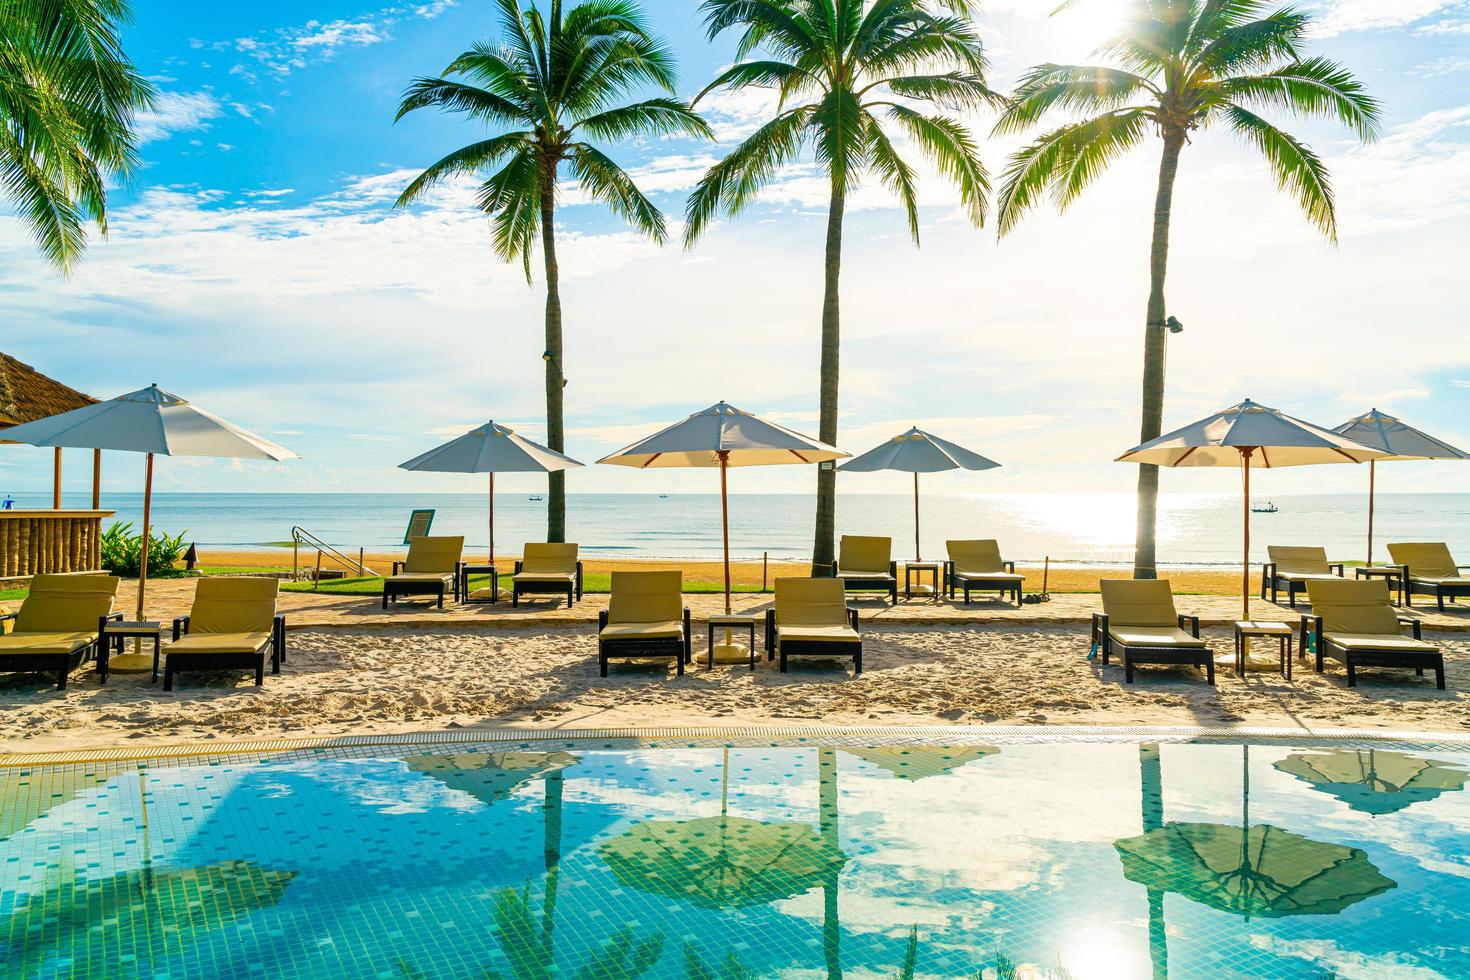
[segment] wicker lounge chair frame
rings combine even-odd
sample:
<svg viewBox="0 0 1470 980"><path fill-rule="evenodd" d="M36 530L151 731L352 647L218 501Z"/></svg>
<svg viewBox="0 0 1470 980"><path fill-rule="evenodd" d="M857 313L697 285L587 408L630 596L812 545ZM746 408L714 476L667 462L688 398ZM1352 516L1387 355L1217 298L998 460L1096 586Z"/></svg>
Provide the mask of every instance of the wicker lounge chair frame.
<svg viewBox="0 0 1470 980"><path fill-rule="evenodd" d="M286 639L285 614L274 615L269 637L256 651L249 653L191 653L184 656L165 656L163 691L172 691L174 674L189 672L235 670L253 670L255 674L255 686L263 686L267 651L270 651L269 661L272 675L280 674L280 664L286 660ZM175 642L189 633L191 614L173 620L173 638Z"/></svg>
<svg viewBox="0 0 1470 980"><path fill-rule="evenodd" d="M1442 652L1429 653L1386 649L1380 651L1366 650L1349 651L1332 642L1323 630L1323 617L1303 614L1301 618L1301 643L1306 649L1310 638L1316 652L1315 669L1319 673L1324 671L1324 659L1329 658L1342 662L1346 668L1348 687L1357 687L1357 670L1366 667L1415 669L1417 675L1423 676L1425 668L1435 670L1437 689L1445 690L1444 660ZM1417 618L1395 613L1400 625L1410 626L1413 639L1422 641L1422 623Z"/></svg>
<svg viewBox="0 0 1470 980"><path fill-rule="evenodd" d="M850 656L854 664L854 675L861 675L863 671L863 646L860 633L858 642L780 640L775 609L767 609L765 626L767 657L768 661L779 656L779 669L782 674L788 672L789 657L807 656L828 659L839 659ZM859 632L859 611L849 606L847 610L850 625L854 632Z"/></svg>
<svg viewBox="0 0 1470 980"><path fill-rule="evenodd" d="M107 683L109 645L104 638L105 625L111 621L123 621L123 613L113 612L99 617L96 637L91 642L66 653L0 653L0 672L21 673L56 674L57 690L66 690L69 674L91 659L96 659L99 684ZM0 613L0 623L17 620L19 612ZM120 636L113 645L120 649L121 640Z"/></svg>
<svg viewBox="0 0 1470 980"><path fill-rule="evenodd" d="M1298 593L1307 592L1308 580L1284 578L1280 576L1279 561L1268 561L1262 568L1260 599L1267 600L1269 591L1269 601L1277 604L1279 591L1284 590L1288 592L1288 603L1291 608L1296 608L1296 597ZM1345 562L1327 562L1330 573L1339 577L1345 577Z"/></svg>
<svg viewBox="0 0 1470 980"><path fill-rule="evenodd" d="M600 676L607 677L609 661L613 659L626 659L674 657L677 676L684 676L686 664L692 663L691 612L686 606L682 613L682 637L621 638L605 639L599 635L599 662ZM599 611L598 629L599 633L608 626L608 609Z"/></svg>
<svg viewBox="0 0 1470 980"><path fill-rule="evenodd" d="M1213 653L1208 646L1196 649L1165 646L1127 645L1110 637L1110 616L1105 613L1093 613L1091 632L1092 643L1100 647L1103 666L1108 666L1115 642L1121 652L1125 673L1125 683L1134 683L1134 666L1140 664L1201 667L1205 669L1207 684L1215 685L1215 669ZM1195 639L1200 638L1200 617L1196 615L1177 614L1178 628L1188 631Z"/></svg>

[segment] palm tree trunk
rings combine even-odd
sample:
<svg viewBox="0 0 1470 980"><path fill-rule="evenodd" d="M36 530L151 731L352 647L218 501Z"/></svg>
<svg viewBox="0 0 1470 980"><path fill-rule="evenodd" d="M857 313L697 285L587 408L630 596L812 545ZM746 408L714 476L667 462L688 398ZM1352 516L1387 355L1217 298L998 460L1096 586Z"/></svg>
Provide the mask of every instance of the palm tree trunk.
<svg viewBox="0 0 1470 980"><path fill-rule="evenodd" d="M831 196L825 255L825 278L822 320L820 370L820 404L819 439L834 446L837 439L840 343L840 276L843 220L845 208L845 190L834 181ZM820 575L830 570L836 572L834 551L836 466L819 467L817 477L817 500L813 554L813 574Z"/></svg>
<svg viewBox="0 0 1470 980"><path fill-rule="evenodd" d="M554 225L555 168L553 164L543 173L541 193L542 234L546 279L545 350L549 355L545 363L545 386L547 413L547 446L558 452L564 452L563 385L563 347L562 314L559 290L559 270L556 253ZM547 542L560 543L565 541L565 473L552 471L549 475Z"/></svg>
<svg viewBox="0 0 1470 980"><path fill-rule="evenodd" d="M1164 134L1164 145L1158 181L1150 259L1150 290L1147 310L1142 390L1141 444L1161 435L1166 361L1166 318L1165 287L1173 191L1180 157L1186 135L1182 129L1167 129ZM1159 473L1157 465L1140 465L1137 495L1137 521L1134 576L1139 579L1157 578L1156 547L1157 504Z"/></svg>

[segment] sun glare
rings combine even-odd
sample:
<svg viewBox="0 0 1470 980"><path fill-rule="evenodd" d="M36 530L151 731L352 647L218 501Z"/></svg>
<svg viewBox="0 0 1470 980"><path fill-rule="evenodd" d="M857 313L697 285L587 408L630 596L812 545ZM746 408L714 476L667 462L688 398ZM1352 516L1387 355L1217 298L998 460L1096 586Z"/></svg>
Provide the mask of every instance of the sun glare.
<svg viewBox="0 0 1470 980"><path fill-rule="evenodd" d="M1116 34L1121 27L1129 0L1076 0L1075 4L1067 9L1056 13L1048 19L1047 29L1076 59L1091 52L1106 39ZM1053 10L1060 5L1060 0L1040 0L1044 5Z"/></svg>

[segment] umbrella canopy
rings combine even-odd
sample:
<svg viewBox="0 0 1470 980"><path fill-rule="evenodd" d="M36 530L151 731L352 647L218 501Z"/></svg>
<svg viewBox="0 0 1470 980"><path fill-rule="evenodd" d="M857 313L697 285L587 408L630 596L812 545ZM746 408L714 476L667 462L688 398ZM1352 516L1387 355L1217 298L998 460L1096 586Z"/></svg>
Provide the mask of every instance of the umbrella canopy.
<svg viewBox="0 0 1470 980"><path fill-rule="evenodd" d="M947 774L972 762L1000 752L999 747L981 746L963 748L943 747L915 747L883 746L843 750L869 764L885 770L896 777L911 781L916 781L930 776Z"/></svg>
<svg viewBox="0 0 1470 980"><path fill-rule="evenodd" d="M466 793L488 806L509 797L522 785L567 767L578 761L576 756L563 752L501 752L413 756L404 759L410 770L424 773L451 788Z"/></svg>
<svg viewBox="0 0 1470 980"><path fill-rule="evenodd" d="M872 472L888 470L913 473L915 524L915 559L920 561L919 474L949 471L959 469L982 471L999 467L998 463L916 427L913 428L850 460L839 467L842 472Z"/></svg>
<svg viewBox="0 0 1470 980"><path fill-rule="evenodd" d="M493 420L400 465L400 469L424 472L455 473L488 473L489 561L494 562L494 477L497 472L556 472L583 466L580 462L525 438Z"/></svg>
<svg viewBox="0 0 1470 980"><path fill-rule="evenodd" d="M721 491L726 614L731 612L727 472L730 467L820 463L848 457L849 453L721 402L598 461L603 464L627 466L644 469L658 467L718 467L721 471Z"/></svg>
<svg viewBox="0 0 1470 980"><path fill-rule="evenodd" d="M1398 812L1416 803L1434 799L1443 793L1462 790L1470 774L1453 766L1396 752L1371 749L1345 749L1316 753L1295 753L1274 764L1276 769L1294 776L1343 801L1352 809L1376 815Z"/></svg>
<svg viewBox="0 0 1470 980"><path fill-rule="evenodd" d="M1385 455L1369 461L1368 556L1367 561L1370 566L1373 560L1373 532L1377 461L1470 460L1470 454L1408 425L1397 418L1380 412L1375 408L1334 428L1334 432L1361 444L1382 451Z"/></svg>
<svg viewBox="0 0 1470 980"><path fill-rule="evenodd" d="M143 619L146 587L154 455L276 460L299 458L295 453L231 423L178 396L154 386L6 430L6 439L37 446L88 448L143 453L147 457L137 611L137 619Z"/></svg>
<svg viewBox="0 0 1470 980"><path fill-rule="evenodd" d="M1359 463L1380 457L1385 454L1328 430L1248 400L1127 451L1117 461L1172 467L1240 467L1244 475L1244 522L1243 619L1249 619L1250 573L1250 469L1333 463Z"/></svg>

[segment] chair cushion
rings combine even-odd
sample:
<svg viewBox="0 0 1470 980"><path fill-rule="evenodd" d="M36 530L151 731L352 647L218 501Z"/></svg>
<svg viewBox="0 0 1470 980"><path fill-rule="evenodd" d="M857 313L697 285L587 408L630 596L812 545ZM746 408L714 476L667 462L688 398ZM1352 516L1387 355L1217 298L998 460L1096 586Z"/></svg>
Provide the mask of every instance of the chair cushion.
<svg viewBox="0 0 1470 980"><path fill-rule="evenodd" d="M1113 641L1125 647L1170 647L1182 649L1203 649L1208 647L1204 641L1177 627L1145 626L1129 626L1119 627L1110 625L1109 634Z"/></svg>
<svg viewBox="0 0 1470 980"><path fill-rule="evenodd" d="M774 590L775 621L778 627L803 626L847 626L850 620L844 593L845 585L842 579L784 577L775 579Z"/></svg>
<svg viewBox="0 0 1470 980"><path fill-rule="evenodd" d="M272 638L270 632L247 632L229 633L218 632L198 634L190 633L165 647L164 652L169 656L193 654L252 654L261 650Z"/></svg>
<svg viewBox="0 0 1470 980"><path fill-rule="evenodd" d="M74 632L17 632L0 636L0 656L23 655L31 654L42 655L69 654L91 643L98 637L94 629L92 633Z"/></svg>
<svg viewBox="0 0 1470 980"><path fill-rule="evenodd" d="M892 542L890 537L843 535L840 540L838 563L838 578L843 576L844 569L858 577L866 577L889 574Z"/></svg>
<svg viewBox="0 0 1470 980"><path fill-rule="evenodd" d="M849 643L854 644L862 642L859 634L848 626L781 626L777 628L777 641L836 643Z"/></svg>
<svg viewBox="0 0 1470 980"><path fill-rule="evenodd" d="M1176 630L1178 621L1169 580L1129 580L1103 579L1099 585L1104 609L1113 627L1162 627Z"/></svg>
<svg viewBox="0 0 1470 980"><path fill-rule="evenodd" d="M1368 580L1325 579L1309 581L1308 586L1308 597L1315 615L1322 617L1324 633L1361 634L1373 634L1393 637L1401 634L1401 629L1396 615L1390 603L1388 586L1384 580Z"/></svg>
<svg viewBox="0 0 1470 980"><path fill-rule="evenodd" d="M579 546L574 543L527 543L524 547L522 566L523 573L545 573L569 575L575 575Z"/></svg>
<svg viewBox="0 0 1470 980"><path fill-rule="evenodd" d="M837 579L852 579L866 583L875 581L894 582L896 577L889 574L886 568L882 571L872 571L838 568Z"/></svg>
<svg viewBox="0 0 1470 980"><path fill-rule="evenodd" d="M1408 566L1412 577L1419 578L1452 577L1459 575L1456 564L1446 544L1441 542L1432 543L1397 543L1388 545L1394 564Z"/></svg>
<svg viewBox="0 0 1470 980"><path fill-rule="evenodd" d="M956 574L976 575L990 573L1005 573L1004 563L996 540L952 540L947 542L947 550L950 560L954 563Z"/></svg>
<svg viewBox="0 0 1470 980"><path fill-rule="evenodd" d="M1276 578L1284 581L1295 582L1307 582L1319 580L1337 579L1341 577L1331 573L1288 572L1278 571Z"/></svg>
<svg viewBox="0 0 1470 980"><path fill-rule="evenodd" d="M973 582L993 582L1018 583L1024 581L1024 576L1016 573L996 572L980 572L966 571L956 568L954 573L956 578Z"/></svg>
<svg viewBox="0 0 1470 980"><path fill-rule="evenodd" d="M21 604L14 627L17 632L44 633L73 633L97 629L100 618L111 612L114 598L120 579L109 575L83 575L50 574L33 576L27 597Z"/></svg>
<svg viewBox="0 0 1470 980"><path fill-rule="evenodd" d="M464 536L425 536L411 538L404 570L409 573L434 573L453 575L462 556Z"/></svg>
<svg viewBox="0 0 1470 980"><path fill-rule="evenodd" d="M665 623L682 619L683 611L682 584L682 571L612 572L608 617L609 624L632 624Z"/></svg>
<svg viewBox="0 0 1470 980"><path fill-rule="evenodd" d="M1423 576L1410 574L1411 583L1417 584L1443 586L1457 586L1470 587L1470 577L1458 575L1450 576Z"/></svg>
<svg viewBox="0 0 1470 980"><path fill-rule="evenodd" d="M1269 546L1268 551L1269 560L1276 564L1279 577L1287 578L1287 573L1306 576L1315 575L1331 575L1331 569L1328 562L1325 548L1315 547Z"/></svg>
<svg viewBox="0 0 1470 980"><path fill-rule="evenodd" d="M230 633L271 631L276 610L276 601L279 589L279 579L260 577L213 577L200 579L197 583L194 602L190 614L190 633Z"/></svg>
<svg viewBox="0 0 1470 980"><path fill-rule="evenodd" d="M570 586L575 584L575 575L570 573L542 572L522 572L513 575L513 581L520 583L556 583Z"/></svg>
<svg viewBox="0 0 1470 980"><path fill-rule="evenodd" d="M443 583L447 586L452 586L453 575L449 573L402 573L385 578L385 582L394 583Z"/></svg>
<svg viewBox="0 0 1470 980"><path fill-rule="evenodd" d="M1346 633L1323 633L1324 641L1331 643L1351 652L1386 651L1395 652L1436 653L1439 649L1435 645L1400 634L1396 635Z"/></svg>
<svg viewBox="0 0 1470 980"><path fill-rule="evenodd" d="M659 622L635 622L610 624L602 629L599 634L600 638L607 640L630 639L683 639L683 622L670 620Z"/></svg>

